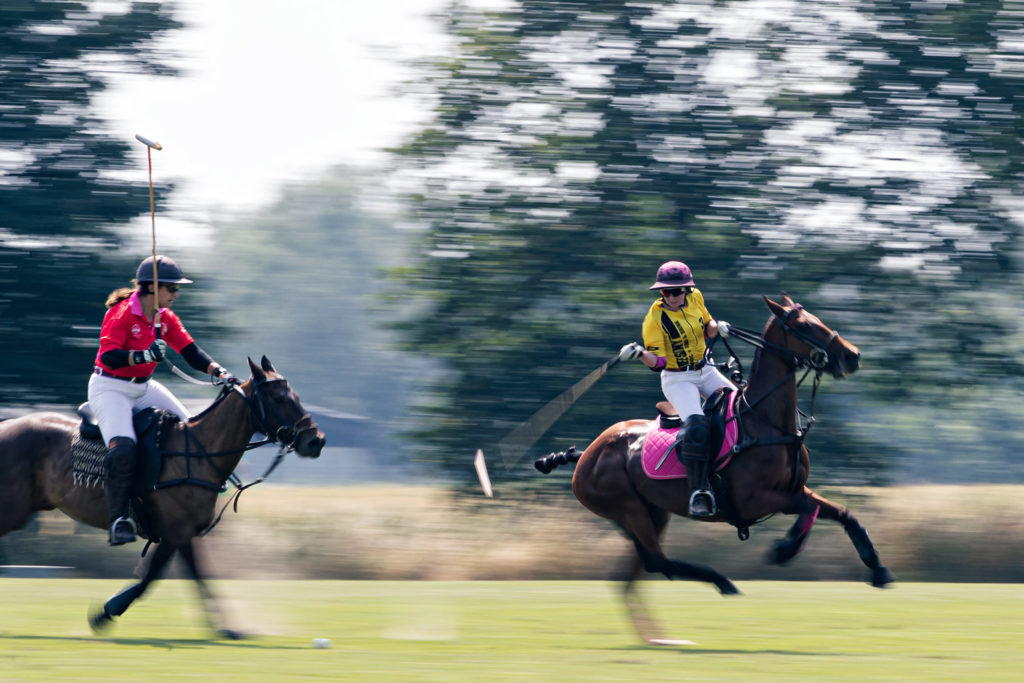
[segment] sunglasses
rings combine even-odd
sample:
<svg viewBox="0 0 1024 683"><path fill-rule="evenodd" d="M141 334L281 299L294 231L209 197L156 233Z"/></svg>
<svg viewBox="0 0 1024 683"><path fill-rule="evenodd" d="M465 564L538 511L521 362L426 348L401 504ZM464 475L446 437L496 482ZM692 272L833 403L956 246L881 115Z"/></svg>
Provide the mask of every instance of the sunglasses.
<svg viewBox="0 0 1024 683"><path fill-rule="evenodd" d="M679 296L683 294L688 294L692 291L692 287L683 287L681 288L662 289L661 292L662 295L668 297L674 297Z"/></svg>
<svg viewBox="0 0 1024 683"><path fill-rule="evenodd" d="M169 293L175 293L179 291L180 286L177 284L171 284L163 285L162 283L161 287L165 288Z"/></svg>

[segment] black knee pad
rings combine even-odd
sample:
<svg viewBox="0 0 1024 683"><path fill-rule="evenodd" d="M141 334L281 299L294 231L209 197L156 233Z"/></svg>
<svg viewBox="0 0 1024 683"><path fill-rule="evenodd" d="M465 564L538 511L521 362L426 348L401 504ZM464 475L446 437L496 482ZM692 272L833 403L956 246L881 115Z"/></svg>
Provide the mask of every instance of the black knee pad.
<svg viewBox="0 0 1024 683"><path fill-rule="evenodd" d="M130 477L134 471L137 455L136 441L125 437L115 437L112 441L104 460L105 469L109 478L123 478Z"/></svg>
<svg viewBox="0 0 1024 683"><path fill-rule="evenodd" d="M684 435L684 444L688 447L701 448L707 445L709 437L709 424L705 415L692 415L687 418L683 425Z"/></svg>

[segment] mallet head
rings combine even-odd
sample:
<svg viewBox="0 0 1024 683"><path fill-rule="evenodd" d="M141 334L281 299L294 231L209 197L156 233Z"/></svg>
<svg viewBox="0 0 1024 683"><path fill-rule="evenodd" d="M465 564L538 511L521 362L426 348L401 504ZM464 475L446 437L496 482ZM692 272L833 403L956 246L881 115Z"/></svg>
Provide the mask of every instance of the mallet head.
<svg viewBox="0 0 1024 683"><path fill-rule="evenodd" d="M160 143L152 141L140 135L136 134L135 137L136 139L145 145L153 149L162 150L162 146Z"/></svg>

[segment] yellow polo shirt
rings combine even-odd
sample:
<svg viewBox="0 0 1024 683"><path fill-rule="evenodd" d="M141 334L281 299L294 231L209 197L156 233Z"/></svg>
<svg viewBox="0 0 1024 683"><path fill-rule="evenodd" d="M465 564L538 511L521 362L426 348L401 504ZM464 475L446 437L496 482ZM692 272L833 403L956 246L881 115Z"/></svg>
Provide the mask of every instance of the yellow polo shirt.
<svg viewBox="0 0 1024 683"><path fill-rule="evenodd" d="M685 306L678 311L671 311L665 308L661 297L653 303L644 319L642 326L642 337L646 349L657 356L666 358L665 369L674 370L697 363L704 358L706 347L704 333L704 328L712 318L705 305L702 294L696 287L686 298Z"/></svg>

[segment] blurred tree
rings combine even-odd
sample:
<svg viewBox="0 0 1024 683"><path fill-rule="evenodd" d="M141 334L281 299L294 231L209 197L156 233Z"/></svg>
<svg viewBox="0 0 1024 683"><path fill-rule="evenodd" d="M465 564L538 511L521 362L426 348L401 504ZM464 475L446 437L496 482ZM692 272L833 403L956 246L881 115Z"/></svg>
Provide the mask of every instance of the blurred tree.
<svg viewBox="0 0 1024 683"><path fill-rule="evenodd" d="M267 355L300 394L309 411L337 419L339 434L327 430L329 446L365 447L378 464L404 463L397 433L408 427L404 408L414 385L429 370L425 358L397 350L395 330L410 314L404 303L406 283L389 284L383 272L405 262L409 239L380 201L371 201L382 181L366 169L334 168L318 182L289 186L278 200L257 215L216 224L216 247L207 254L202 270L211 274L196 293L197 302L224 312L217 318L224 334L204 336L213 355L242 378L250 374L244 359ZM351 463L320 463L319 472L339 473Z"/></svg>
<svg viewBox="0 0 1024 683"><path fill-rule="evenodd" d="M0 214L0 354L5 360L0 376L0 404L84 401L85 385L96 346L106 295L115 287L127 285L142 254L121 254L117 251L126 222L148 210L148 184L123 180L122 172L139 166L138 150L124 141L127 135L111 135L92 109L92 99L107 86L107 79L119 72L173 75L152 42L162 33L182 26L172 18L172 3L130 3L121 11L105 13L94 4L80 2L8 0L0 8ZM160 185L156 193L162 200L171 188ZM111 280L110 272L122 272L124 277Z"/></svg>
<svg viewBox="0 0 1024 683"><path fill-rule="evenodd" d="M429 425L421 435L430 457L445 461L475 445L496 441L521 420L609 357L623 342L638 338L641 320L653 297L642 294L660 262L678 257L692 264L713 312L739 299L728 294L728 279L737 273L738 259L751 240L714 204L726 196L731 163L759 139L763 122L755 115L737 119L725 105L725 94L712 87L698 97L691 92L705 54L705 28L692 25L670 31L654 16L658 5L605 2L526 2L508 16L452 10L449 29L461 45L455 58L435 69L429 84L439 93L436 121L399 152L422 184L414 215L430 227L417 277L429 301L425 313L408 330L409 348L444 358L450 369L424 407ZM613 419L650 412L658 393L655 375L625 365L578 405L574 421L592 435Z"/></svg>
<svg viewBox="0 0 1024 683"><path fill-rule="evenodd" d="M823 6L814 21L792 21L772 39L791 64L804 63L769 100L789 119L768 137L760 154L780 161L779 169L758 183L756 206L748 203L738 215L774 256L796 291L815 291L827 320L836 319L865 352L864 370L857 383L846 383L832 396L862 428L853 456L862 463L872 451L916 479L990 480L1024 476L1024 470L1004 452L1015 450L1024 436L1008 428L1024 415L1003 397L1020 391L1022 375L1019 300L1022 286L1018 261L1021 223L1012 188L1020 185L1022 103L1015 93L1022 75L1018 20L1022 3L986 2L955 5L899 2L847 3L857 14L834 13ZM820 437L834 467L846 466L850 430L829 430ZM954 456L935 460L936 451Z"/></svg>
<svg viewBox="0 0 1024 683"><path fill-rule="evenodd" d="M658 263L676 257L691 264L713 314L758 329L767 316L755 295L788 290L865 350L865 371L852 381L828 387L822 410L830 425L812 433L815 458L849 482L875 477L914 450L912 438L900 450L882 444L914 434L952 400L979 403L977 372L1020 379L1020 367L1001 350L1021 348L1022 334L1014 302L1019 291L1017 206L1009 189L1019 183L1021 105L1013 90L1020 77L1018 3L794 2L765 13L747 3L523 0L504 13L452 8L442 17L455 46L452 56L432 66L420 83L435 100L436 118L396 153L425 236L417 265L402 277L416 281L424 299L421 316L405 329L409 349L445 360L447 371L431 386L422 406L424 456L471 476L463 455L499 438L638 334L640 320L652 297L643 292ZM655 377L634 365L611 372L536 449L587 441L614 420L648 414L659 393ZM985 478L1007 469L1003 459L959 438ZM944 413L951 423L943 438L969 424L953 411ZM1004 423L1016 408L992 418L973 416L973 420ZM903 398L910 406L894 413L891 402ZM997 346L987 334L1002 332Z"/></svg>

